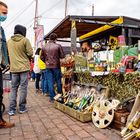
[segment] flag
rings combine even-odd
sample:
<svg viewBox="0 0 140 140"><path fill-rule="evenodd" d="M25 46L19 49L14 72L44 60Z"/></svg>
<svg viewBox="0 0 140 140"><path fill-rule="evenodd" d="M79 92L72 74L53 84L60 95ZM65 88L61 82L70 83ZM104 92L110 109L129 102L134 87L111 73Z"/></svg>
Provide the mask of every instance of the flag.
<svg viewBox="0 0 140 140"><path fill-rule="evenodd" d="M117 37L111 36L109 38L109 45L112 50L115 50L118 45L118 41Z"/></svg>
<svg viewBox="0 0 140 140"><path fill-rule="evenodd" d="M36 42L36 46L38 49L38 47L42 48L43 44L43 42L44 38L43 40L44 34L44 26L42 25L38 25L35 31L36 37L35 35L36 40L35 38Z"/></svg>

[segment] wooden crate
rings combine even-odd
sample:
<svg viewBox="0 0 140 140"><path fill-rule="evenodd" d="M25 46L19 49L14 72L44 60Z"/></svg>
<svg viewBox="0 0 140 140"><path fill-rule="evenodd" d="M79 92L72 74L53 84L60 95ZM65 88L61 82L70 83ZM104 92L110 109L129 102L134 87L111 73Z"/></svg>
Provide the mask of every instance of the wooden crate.
<svg viewBox="0 0 140 140"><path fill-rule="evenodd" d="M87 113L81 112L77 110L74 110L74 109L67 106L56 101L54 103L54 107L65 113L78 120L82 122L87 122L92 121L92 113Z"/></svg>

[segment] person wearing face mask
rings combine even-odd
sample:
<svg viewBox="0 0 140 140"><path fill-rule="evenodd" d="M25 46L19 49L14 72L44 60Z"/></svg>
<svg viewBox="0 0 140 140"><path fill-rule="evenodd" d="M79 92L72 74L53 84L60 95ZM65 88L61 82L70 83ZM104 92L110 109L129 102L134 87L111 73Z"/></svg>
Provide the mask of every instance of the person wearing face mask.
<svg viewBox="0 0 140 140"><path fill-rule="evenodd" d="M11 86L10 103L9 110L8 114L11 116L16 114L17 96L17 92L19 87L20 94L19 95L19 113L23 113L27 112L27 106L26 108L27 101L28 85L28 76L30 69L30 61L33 55L33 50L30 42L29 39L26 38L26 27L25 27L21 25L16 25L14 29L14 34L8 41L8 48L10 63L10 71L12 75L12 79L11 83L12 87Z"/></svg>
<svg viewBox="0 0 140 140"><path fill-rule="evenodd" d="M2 74L5 69L9 67L8 55L7 51L6 40L3 28L1 26L1 22L5 21L7 17L8 9L7 5L1 1L0 2L0 128L10 128L14 126L14 123L6 122L3 118L3 83Z"/></svg>

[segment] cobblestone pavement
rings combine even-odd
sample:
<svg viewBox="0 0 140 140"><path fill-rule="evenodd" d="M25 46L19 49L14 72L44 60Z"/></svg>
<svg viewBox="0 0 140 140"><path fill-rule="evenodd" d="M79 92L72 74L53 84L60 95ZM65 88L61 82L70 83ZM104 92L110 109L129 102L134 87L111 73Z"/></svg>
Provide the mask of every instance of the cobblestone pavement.
<svg viewBox="0 0 140 140"><path fill-rule="evenodd" d="M6 105L6 110L4 114L4 119L8 121L13 122L15 123L15 127L14 127L10 129L0 129L0 140L122 140L116 131L108 128L106 129L99 129L94 126L92 122L86 123L82 123L58 110L53 107L53 103L49 103L49 97L44 97L43 95L35 94L34 87L34 83L30 81L29 86L28 103L27 108L28 106L28 112L24 114L20 114L18 113L14 116L9 117L7 113L8 109L9 93L4 93L4 102Z"/></svg>

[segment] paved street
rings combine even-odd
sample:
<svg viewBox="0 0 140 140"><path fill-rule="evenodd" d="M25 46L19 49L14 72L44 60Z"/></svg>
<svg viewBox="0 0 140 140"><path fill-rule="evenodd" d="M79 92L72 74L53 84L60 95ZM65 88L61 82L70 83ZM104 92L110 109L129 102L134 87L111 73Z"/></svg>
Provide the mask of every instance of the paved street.
<svg viewBox="0 0 140 140"><path fill-rule="evenodd" d="M28 103L27 108L28 106L28 112L24 114L20 114L18 113L14 116L9 117L7 114L8 104L8 93L4 93L4 102L6 105L6 110L4 116L4 118L8 121L15 122L16 127L9 129L0 129L0 140L121 140L121 139L116 131L109 128L107 129L98 129L94 126L92 122L86 123L82 123L71 117L54 108L52 103L49 102L49 98L44 96L35 94L34 87L34 83L30 81L29 86Z"/></svg>

